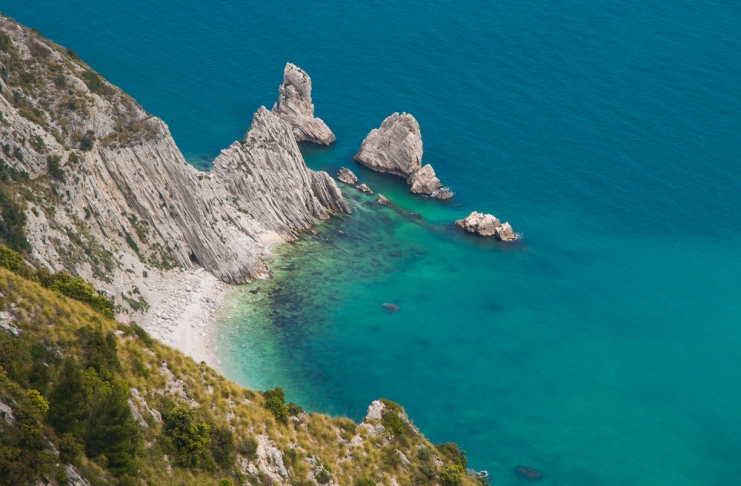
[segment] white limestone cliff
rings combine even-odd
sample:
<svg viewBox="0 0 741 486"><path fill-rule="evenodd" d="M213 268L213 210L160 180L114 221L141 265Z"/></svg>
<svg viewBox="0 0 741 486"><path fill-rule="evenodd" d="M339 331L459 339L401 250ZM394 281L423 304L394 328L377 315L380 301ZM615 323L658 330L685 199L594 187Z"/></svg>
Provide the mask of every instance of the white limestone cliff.
<svg viewBox="0 0 741 486"><path fill-rule="evenodd" d="M324 121L319 118L314 117L314 107L311 97L312 86L311 79L305 71L293 64L287 63L284 70L284 79L279 88L279 98L272 111L291 125L296 141L309 141L317 144L328 145L334 142L336 138Z"/></svg>

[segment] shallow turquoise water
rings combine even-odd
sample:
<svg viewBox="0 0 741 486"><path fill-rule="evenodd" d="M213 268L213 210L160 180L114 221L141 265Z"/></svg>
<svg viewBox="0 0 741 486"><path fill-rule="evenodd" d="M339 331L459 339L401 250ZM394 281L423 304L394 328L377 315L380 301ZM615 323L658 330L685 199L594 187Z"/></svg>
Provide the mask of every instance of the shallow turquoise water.
<svg viewBox="0 0 741 486"><path fill-rule="evenodd" d="M332 148L303 147L309 166L334 172L344 164L398 205L384 209L352 189L344 190L356 212L317 227L320 235L286 247L272 264L274 279L244 287L259 293L237 293L233 313L222 323L219 350L229 377L258 388L284 386L290 399L313 409L360 417L368 403L381 395L400 402L433 441L454 440L467 450L473 467L489 469L495 484L519 484L511 469L521 463L542 469L549 485L733 485L741 483L741 323L741 94L741 7L733 2L600 1L398 2L348 3L330 2L257 4L220 1L96 3L12 0L2 10L70 48L167 122L189 161L201 167L246 130L257 106L273 104L286 60L302 66L313 78L317 111L339 139ZM457 194L450 205L410 195L401 180L360 169L350 159L367 132L394 111L412 111L422 126L426 160ZM496 214L525 236L510 246L461 234L449 223L475 209ZM385 301L401 306L393 316L381 307Z"/></svg>

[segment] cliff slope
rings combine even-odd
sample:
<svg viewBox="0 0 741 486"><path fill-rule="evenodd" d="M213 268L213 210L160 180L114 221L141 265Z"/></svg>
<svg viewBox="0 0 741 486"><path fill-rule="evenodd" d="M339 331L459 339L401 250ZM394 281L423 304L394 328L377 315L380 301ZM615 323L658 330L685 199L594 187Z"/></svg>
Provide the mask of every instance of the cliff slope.
<svg viewBox="0 0 741 486"><path fill-rule="evenodd" d="M114 295L124 294L123 307L146 294L148 273L203 267L225 283L244 283L269 273L260 258L266 234L294 240L298 232L329 216L330 211L350 212L338 188L328 175L308 170L298 149L291 124L262 108L244 138L223 152L211 173L199 172L185 161L163 121L149 114L131 98L83 63L76 55L7 18L0 18L0 197L2 217L0 241L30 255L34 264L82 275Z"/></svg>

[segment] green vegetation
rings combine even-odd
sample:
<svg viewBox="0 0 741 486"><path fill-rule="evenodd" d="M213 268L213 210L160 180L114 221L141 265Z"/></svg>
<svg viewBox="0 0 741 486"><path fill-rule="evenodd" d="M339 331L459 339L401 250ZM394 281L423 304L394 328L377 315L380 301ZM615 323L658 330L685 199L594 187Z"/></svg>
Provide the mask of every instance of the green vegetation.
<svg viewBox="0 0 741 486"><path fill-rule="evenodd" d="M82 75L82 77L89 89L92 93L96 93L100 90L103 85L102 77L93 71L85 71Z"/></svg>
<svg viewBox="0 0 741 486"><path fill-rule="evenodd" d="M58 155L51 156L51 155L47 157L47 163L49 174L53 179L64 182L65 178L65 174L64 171L60 165L61 159Z"/></svg>
<svg viewBox="0 0 741 486"><path fill-rule="evenodd" d="M28 269L21 255L0 245L0 304L12 317L11 325L18 329L17 335L0 330L0 402L11 409L16 421L11 425L0 419L0 484L19 485L34 484L42 475L56 485L66 484L66 464L71 464L94 486L147 484L151 486L180 485L272 484L271 478L262 472L255 475L239 465L262 460L257 455L260 441L267 441L282 453L290 484L310 486L310 472L320 485L332 481L357 486L390 483L393 475L400 484L457 486L476 484L463 471L466 455L450 442L435 447L409 427L401 436L370 435L350 419L302 412L298 405L285 403L284 391L276 389L259 394L230 383L214 371L153 340L136 324L122 324L52 289L57 282L71 282L69 277L57 278ZM402 468L396 451L402 451L413 464ZM445 461L442 467L435 466L434 455ZM299 421L286 419L299 413ZM137 407L134 415L129 401ZM349 444L359 438L359 446Z"/></svg>

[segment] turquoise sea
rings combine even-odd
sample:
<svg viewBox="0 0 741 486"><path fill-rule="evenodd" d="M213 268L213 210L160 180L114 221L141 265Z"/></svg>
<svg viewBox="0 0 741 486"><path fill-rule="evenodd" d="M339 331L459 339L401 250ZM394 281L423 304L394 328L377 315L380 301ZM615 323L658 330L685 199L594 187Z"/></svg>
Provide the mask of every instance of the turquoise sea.
<svg viewBox="0 0 741 486"><path fill-rule="evenodd" d="M166 122L190 163L206 170L219 150L242 136L258 106L274 104L286 61L302 66L313 78L316 112L334 131L339 142L328 148L302 146L308 165L332 173L345 165L396 204L382 208L371 198L343 185L355 213L317 226L318 234L283 248L271 263L275 278L246 286L234 296L220 329L219 354L229 378L260 389L283 386L289 399L311 409L361 418L369 401L383 396L402 403L418 426L434 441L458 441L474 468L490 470L493 485L519 485L511 468L524 464L544 471L543 485L741 485L741 27L741 2L675 0L525 0L309 2L6 0L2 11L68 47ZM426 161L456 194L449 204L411 195L402 180L364 170L350 160L368 131L394 111L412 112L421 124ZM476 209L510 222L523 239L508 245L460 233L450 223ZM385 301L401 307L395 315L383 310Z"/></svg>

